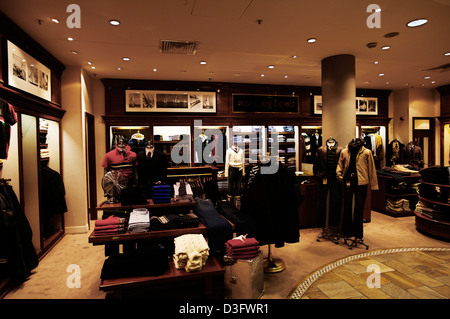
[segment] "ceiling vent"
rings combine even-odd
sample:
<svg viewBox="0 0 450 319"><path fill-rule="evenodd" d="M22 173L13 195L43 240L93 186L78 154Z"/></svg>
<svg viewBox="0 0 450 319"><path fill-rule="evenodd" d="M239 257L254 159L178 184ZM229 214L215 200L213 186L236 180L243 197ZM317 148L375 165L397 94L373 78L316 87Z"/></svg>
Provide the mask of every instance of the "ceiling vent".
<svg viewBox="0 0 450 319"><path fill-rule="evenodd" d="M163 53L176 54L195 55L197 50L197 42L181 41L164 40L160 40L160 52Z"/></svg>

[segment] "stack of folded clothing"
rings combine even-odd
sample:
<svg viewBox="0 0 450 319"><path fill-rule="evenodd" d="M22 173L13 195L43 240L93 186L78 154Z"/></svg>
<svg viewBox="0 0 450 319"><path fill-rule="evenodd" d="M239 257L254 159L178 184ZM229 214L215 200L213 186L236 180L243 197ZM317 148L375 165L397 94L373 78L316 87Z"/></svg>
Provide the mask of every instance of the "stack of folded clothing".
<svg viewBox="0 0 450 319"><path fill-rule="evenodd" d="M386 200L386 208L391 210L394 211L400 212L404 211L408 211L411 210L409 200L400 198L396 199L392 199L390 198Z"/></svg>
<svg viewBox="0 0 450 319"><path fill-rule="evenodd" d="M225 244L227 256L233 259L252 259L257 257L260 253L260 249L259 242L254 238L245 238L245 236L240 236L235 238L228 240Z"/></svg>
<svg viewBox="0 0 450 319"><path fill-rule="evenodd" d="M126 218L120 217L116 217L112 215L107 218L102 220L96 220L95 223L94 231L95 235L112 235L117 234L124 233L126 228Z"/></svg>
<svg viewBox="0 0 450 319"><path fill-rule="evenodd" d="M184 269L188 272L197 271L202 269L206 262L209 256L209 247L203 235L199 234L186 234L178 237L174 238L175 249L173 257L174 263L176 269Z"/></svg>
<svg viewBox="0 0 450 319"><path fill-rule="evenodd" d="M169 185L155 185L153 188L153 201L155 204L160 203L170 203L171 201L171 186Z"/></svg>
<svg viewBox="0 0 450 319"><path fill-rule="evenodd" d="M174 191L174 197L175 201L187 201L192 199L193 198L193 194L192 189L189 183L185 182L178 182L173 185Z"/></svg>
<svg viewBox="0 0 450 319"><path fill-rule="evenodd" d="M128 226L130 233L134 233L145 232L149 231L150 225L150 218L149 211L145 208L135 208L130 214L130 216Z"/></svg>
<svg viewBox="0 0 450 319"><path fill-rule="evenodd" d="M196 215L192 213L186 214L168 214L161 216L151 216L150 221L150 230L156 231L159 230L171 229L190 228L197 227L199 223L199 219Z"/></svg>

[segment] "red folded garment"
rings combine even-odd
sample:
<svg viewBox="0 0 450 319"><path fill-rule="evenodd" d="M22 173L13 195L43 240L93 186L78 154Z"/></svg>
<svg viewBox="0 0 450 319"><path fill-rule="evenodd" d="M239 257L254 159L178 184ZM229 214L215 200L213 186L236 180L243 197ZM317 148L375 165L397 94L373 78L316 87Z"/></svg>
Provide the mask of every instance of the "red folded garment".
<svg viewBox="0 0 450 319"><path fill-rule="evenodd" d="M114 225L123 224L127 221L125 220L127 219L123 218L116 217L112 215L107 218L103 220L96 220L95 222L95 226L99 226Z"/></svg>
<svg viewBox="0 0 450 319"><path fill-rule="evenodd" d="M95 225L94 230L98 231L105 230L117 230L119 228L125 228L125 225L123 224L118 224L116 225L110 225L100 226L96 226Z"/></svg>
<svg viewBox="0 0 450 319"><path fill-rule="evenodd" d="M234 239L231 239L226 242L228 244L234 249L235 248L240 248L250 246L259 246L259 242L254 238L246 238L240 239L242 238L238 238Z"/></svg>

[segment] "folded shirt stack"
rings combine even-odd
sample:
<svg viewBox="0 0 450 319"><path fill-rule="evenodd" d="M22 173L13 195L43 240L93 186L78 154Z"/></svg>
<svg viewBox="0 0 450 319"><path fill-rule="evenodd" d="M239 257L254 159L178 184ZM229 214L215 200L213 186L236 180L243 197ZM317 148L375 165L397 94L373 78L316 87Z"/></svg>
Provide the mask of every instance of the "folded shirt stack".
<svg viewBox="0 0 450 319"><path fill-rule="evenodd" d="M153 201L155 204L160 203L170 203L171 201L171 186L169 185L155 185L153 188Z"/></svg>
<svg viewBox="0 0 450 319"><path fill-rule="evenodd" d="M95 235L112 235L117 234L124 233L126 229L126 218L120 217L116 217L112 215L107 218L102 220L96 220L95 223L94 231Z"/></svg>
<svg viewBox="0 0 450 319"><path fill-rule="evenodd" d="M206 263L209 256L209 247L203 235L199 234L186 234L174 238L175 249L173 257L174 263L176 269L182 269L184 268L187 272L191 272L201 270Z"/></svg>
<svg viewBox="0 0 450 319"><path fill-rule="evenodd" d="M130 214L130 216L128 224L128 228L130 232L130 233L134 233L145 232L149 231L150 225L150 215L148 209L144 208L135 208Z"/></svg>
<svg viewBox="0 0 450 319"><path fill-rule="evenodd" d="M233 259L251 259L255 258L259 256L260 250L259 242L254 238L246 238L242 235L243 236L236 237L227 241L225 245L226 252L229 257Z"/></svg>

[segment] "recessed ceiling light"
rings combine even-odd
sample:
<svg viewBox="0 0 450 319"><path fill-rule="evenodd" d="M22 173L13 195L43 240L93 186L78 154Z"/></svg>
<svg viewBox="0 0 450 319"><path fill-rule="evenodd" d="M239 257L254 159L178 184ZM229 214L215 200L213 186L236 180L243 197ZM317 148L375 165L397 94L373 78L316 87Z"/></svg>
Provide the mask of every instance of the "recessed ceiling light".
<svg viewBox="0 0 450 319"><path fill-rule="evenodd" d="M55 23L59 23L61 21L57 20L59 19L53 18L50 20Z"/></svg>
<svg viewBox="0 0 450 319"><path fill-rule="evenodd" d="M427 23L428 21L427 19L421 18L420 19L416 19L411 21L406 24L409 27L416 27L421 26Z"/></svg>
<svg viewBox="0 0 450 319"><path fill-rule="evenodd" d="M317 41L316 38L310 38L306 41L309 43L313 43Z"/></svg>
<svg viewBox="0 0 450 319"><path fill-rule="evenodd" d="M69 41L73 41L74 39L70 37L68 37L67 40Z"/></svg>
<svg viewBox="0 0 450 319"><path fill-rule="evenodd" d="M129 61L132 60L128 57L123 57L122 60L125 61Z"/></svg>
<svg viewBox="0 0 450 319"><path fill-rule="evenodd" d="M113 19L114 20L110 20L109 23L114 26L116 26L120 25L120 21Z"/></svg>
<svg viewBox="0 0 450 319"><path fill-rule="evenodd" d="M391 49L390 48L390 46L386 45L387 46L384 46L380 49L385 50Z"/></svg>
<svg viewBox="0 0 450 319"><path fill-rule="evenodd" d="M274 65L270 65L266 68L273 69L276 67Z"/></svg>

